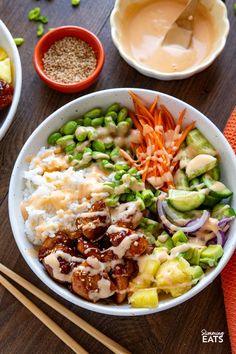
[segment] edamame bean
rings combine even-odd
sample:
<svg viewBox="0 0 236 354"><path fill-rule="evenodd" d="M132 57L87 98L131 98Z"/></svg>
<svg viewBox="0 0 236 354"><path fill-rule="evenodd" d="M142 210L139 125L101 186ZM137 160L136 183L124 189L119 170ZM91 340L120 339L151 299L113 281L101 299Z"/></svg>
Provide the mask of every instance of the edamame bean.
<svg viewBox="0 0 236 354"><path fill-rule="evenodd" d="M88 137L89 141L96 140L98 136L98 135L97 131L93 130L91 130L95 128L93 128L90 130L88 132Z"/></svg>
<svg viewBox="0 0 236 354"><path fill-rule="evenodd" d="M111 160L116 161L117 161L118 157L119 159L120 153L119 148L117 147L115 148L114 148L110 154L110 156Z"/></svg>
<svg viewBox="0 0 236 354"><path fill-rule="evenodd" d="M61 133L57 132L53 132L55 133L50 134L47 141L48 141L48 144L53 145L55 145L57 140L62 137Z"/></svg>
<svg viewBox="0 0 236 354"><path fill-rule="evenodd" d="M92 119L91 124L92 127L96 127L95 128L103 125L104 119L103 117L99 117L101 118L96 118Z"/></svg>
<svg viewBox="0 0 236 354"><path fill-rule="evenodd" d="M109 143L104 142L106 150L108 150L112 149L114 145L113 142L107 142Z"/></svg>
<svg viewBox="0 0 236 354"><path fill-rule="evenodd" d="M125 119L126 120L124 121L128 123L130 128L134 127L133 126L133 122L132 118L128 117Z"/></svg>
<svg viewBox="0 0 236 354"><path fill-rule="evenodd" d="M100 140L96 140L92 142L92 149L96 151L103 152L105 152L106 148L105 150L105 143L104 145L103 141Z"/></svg>
<svg viewBox="0 0 236 354"><path fill-rule="evenodd" d="M138 171L135 167L133 167L129 169L128 172L130 175L136 175Z"/></svg>
<svg viewBox="0 0 236 354"><path fill-rule="evenodd" d="M121 194L119 197L119 201L122 202L126 202L127 200L127 198L128 194L124 193L125 194Z"/></svg>
<svg viewBox="0 0 236 354"><path fill-rule="evenodd" d="M125 122L127 121L121 121L123 122L119 122L117 126L117 132L119 136L122 136L127 135L128 131L129 133L130 127L129 123Z"/></svg>
<svg viewBox="0 0 236 354"><path fill-rule="evenodd" d="M102 160L101 163L102 168L103 168L109 171L113 171L114 170L114 166L110 161L106 160Z"/></svg>
<svg viewBox="0 0 236 354"><path fill-rule="evenodd" d="M92 119L88 117L85 117L84 120L84 126L86 127L91 126Z"/></svg>
<svg viewBox="0 0 236 354"><path fill-rule="evenodd" d="M114 174L114 179L117 180L121 180L122 176L127 172L123 170L120 171L116 172L115 176Z"/></svg>
<svg viewBox="0 0 236 354"><path fill-rule="evenodd" d="M35 7L35 8L29 11L28 14L28 19L31 21L37 21L39 19L41 11L40 7Z"/></svg>
<svg viewBox="0 0 236 354"><path fill-rule="evenodd" d="M41 23L39 23L37 28L37 32L36 32L38 37L41 37L44 33L44 25Z"/></svg>
<svg viewBox="0 0 236 354"><path fill-rule="evenodd" d="M117 163L115 165L115 170L120 171L121 170L125 170L125 171L129 170L129 165L125 164Z"/></svg>
<svg viewBox="0 0 236 354"><path fill-rule="evenodd" d="M63 132L65 135L74 134L74 133L76 130L77 126L77 122L75 121L68 121L63 127Z"/></svg>
<svg viewBox="0 0 236 354"><path fill-rule="evenodd" d="M81 142L85 141L87 137L87 129L84 127L80 126L76 129L75 134L75 136L78 141Z"/></svg>
<svg viewBox="0 0 236 354"><path fill-rule="evenodd" d="M156 201L151 202L153 203L147 208L152 212L150 213L156 214L157 212L157 210Z"/></svg>
<svg viewBox="0 0 236 354"><path fill-rule="evenodd" d="M76 145L75 141L74 143L67 145L64 150L66 154L70 154L71 153L75 150Z"/></svg>
<svg viewBox="0 0 236 354"><path fill-rule="evenodd" d="M118 103L114 103L112 104L108 107L107 112L113 111L117 113L119 112L120 108L120 104Z"/></svg>
<svg viewBox="0 0 236 354"><path fill-rule="evenodd" d="M142 211L146 209L145 205L143 201L139 196L138 198L136 193L136 200L138 201L141 212Z"/></svg>
<svg viewBox="0 0 236 354"><path fill-rule="evenodd" d="M82 118L78 118L76 121L79 126L83 126L84 124L84 119Z"/></svg>
<svg viewBox="0 0 236 354"><path fill-rule="evenodd" d="M119 200L119 196L112 196L107 198L106 197L105 202L108 207L114 207L118 204Z"/></svg>
<svg viewBox="0 0 236 354"><path fill-rule="evenodd" d="M100 108L95 108L85 113L84 116L86 118L95 119L93 118L98 118L102 116L102 109Z"/></svg>
<svg viewBox="0 0 236 354"><path fill-rule="evenodd" d="M80 161L82 159L83 155L83 154L84 153L80 152L76 154L73 159L76 160Z"/></svg>
<svg viewBox="0 0 236 354"><path fill-rule="evenodd" d="M128 114L128 109L125 107L123 107L118 114L117 121L119 123L125 120Z"/></svg>
<svg viewBox="0 0 236 354"><path fill-rule="evenodd" d="M107 113L106 116L107 117L111 117L115 123L117 119L117 113L115 111L111 111Z"/></svg>
<svg viewBox="0 0 236 354"><path fill-rule="evenodd" d="M108 116L107 116L104 118L104 122L105 126L109 128L111 125L114 126L116 126L114 122L112 117Z"/></svg>
<svg viewBox="0 0 236 354"><path fill-rule="evenodd" d="M73 141L74 136L72 135L67 135L60 137L56 142L57 145L66 146L71 144L75 141Z"/></svg>
<svg viewBox="0 0 236 354"><path fill-rule="evenodd" d="M96 151L93 151L92 158L96 160L101 159L109 159L109 155L105 153Z"/></svg>

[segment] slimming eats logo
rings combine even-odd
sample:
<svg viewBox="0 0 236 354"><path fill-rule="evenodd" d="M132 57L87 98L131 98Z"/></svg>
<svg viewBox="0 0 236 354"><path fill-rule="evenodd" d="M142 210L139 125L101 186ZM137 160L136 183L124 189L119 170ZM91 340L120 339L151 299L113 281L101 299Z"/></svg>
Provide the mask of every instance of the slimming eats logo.
<svg viewBox="0 0 236 354"><path fill-rule="evenodd" d="M203 329L201 330L202 342L205 343L222 343L223 341L224 332L209 332L205 329Z"/></svg>

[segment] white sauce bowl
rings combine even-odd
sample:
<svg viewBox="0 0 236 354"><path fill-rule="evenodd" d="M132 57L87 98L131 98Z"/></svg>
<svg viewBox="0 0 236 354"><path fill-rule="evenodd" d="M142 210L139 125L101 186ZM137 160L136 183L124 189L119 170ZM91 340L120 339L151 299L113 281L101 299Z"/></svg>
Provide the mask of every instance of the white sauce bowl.
<svg viewBox="0 0 236 354"><path fill-rule="evenodd" d="M9 213L12 230L19 249L25 260L33 272L52 290L70 302L84 308L92 311L112 315L123 316L143 315L163 311L178 305L194 296L202 290L216 278L225 266L233 253L236 246L236 221L232 223L224 249L225 251L217 267L210 270L202 280L188 292L176 298L169 298L160 302L159 307L152 309L141 309L132 308L127 304L120 305L110 304L106 304L105 302L91 303L73 294L65 287L55 282L47 273L42 265L35 256L32 255L32 245L27 239L24 233L24 222L20 208L20 204L23 199L24 182L23 177L24 171L28 169L28 164L26 161L26 157L37 153L42 146L46 146L47 142L47 136L52 132L56 130L65 122L70 119L80 115L94 107L98 106L105 108L114 102L119 102L133 110L132 102L128 94L128 88L118 88L92 93L77 99L67 104L59 109L42 122L29 138L22 149L18 157L13 170L10 183L9 196ZM221 159L221 163L222 179L229 188L234 192L234 196L232 200L232 205L236 210L236 186L235 182L236 168L236 161L234 152L223 135L215 125L204 115L186 103L168 95L154 91L142 89L130 89L139 95L150 105L156 96L159 96L159 103L166 105L176 118L179 116L180 111L187 107L185 122L185 126L195 119L197 126L217 149Z"/></svg>
<svg viewBox="0 0 236 354"><path fill-rule="evenodd" d="M22 82L22 71L20 58L19 53L12 36L5 24L0 20L0 47L4 48L8 55L11 61L12 68L13 74L13 80L14 92L13 99L11 104L8 108L8 112L4 118L3 122L0 122L0 141L4 137L14 117L18 104L21 92Z"/></svg>
<svg viewBox="0 0 236 354"><path fill-rule="evenodd" d="M214 24L216 35L211 53L200 63L189 69L180 72L166 73L146 67L137 62L127 51L122 43L121 37L122 29L121 20L125 11L130 4L138 4L147 2L150 0L116 0L115 5L110 18L112 41L117 48L122 58L131 66L137 70L137 71L146 76L162 80L175 80L184 79L204 70L205 69L210 66L223 50L225 46L230 27L227 15L227 9L222 0L200 0L200 2L209 12Z"/></svg>

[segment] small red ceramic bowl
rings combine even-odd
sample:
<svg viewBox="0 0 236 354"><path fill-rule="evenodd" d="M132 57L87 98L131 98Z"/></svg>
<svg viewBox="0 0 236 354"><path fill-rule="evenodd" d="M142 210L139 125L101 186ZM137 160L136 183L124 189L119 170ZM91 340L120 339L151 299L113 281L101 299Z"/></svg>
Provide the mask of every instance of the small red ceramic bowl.
<svg viewBox="0 0 236 354"><path fill-rule="evenodd" d="M35 48L34 53L34 66L40 78L50 87L58 91L66 93L73 93L78 92L87 88L95 82L99 75L103 67L104 63L104 50L102 45L99 39L91 32L84 28L75 26L62 26L64 27L59 27L50 31L41 38L38 42ZM50 47L54 42L68 36L72 37L76 37L88 43L93 49L96 55L97 61L97 66L94 72L86 79L82 81L68 84L57 82L49 78L44 71L43 63L42 58L44 54Z"/></svg>

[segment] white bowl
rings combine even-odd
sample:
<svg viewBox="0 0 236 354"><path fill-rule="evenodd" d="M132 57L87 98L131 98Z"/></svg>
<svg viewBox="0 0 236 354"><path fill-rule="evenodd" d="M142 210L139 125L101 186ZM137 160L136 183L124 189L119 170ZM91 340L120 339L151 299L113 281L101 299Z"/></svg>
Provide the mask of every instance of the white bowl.
<svg viewBox="0 0 236 354"><path fill-rule="evenodd" d="M224 267L229 260L236 246L236 221L232 224L225 247L225 252L217 267L211 271L195 286L189 291L180 297L161 301L158 308L153 309L138 309L130 308L128 304L120 305L109 305L102 303L93 304L73 294L63 286L56 283L53 279L49 277L44 268L36 257L32 256L32 244L29 242L24 234L24 222L21 214L20 207L24 187L23 172L29 168L25 158L29 155L36 154L41 147L47 145L47 136L52 132L56 130L65 122L70 119L80 115L96 106L100 106L105 108L114 102L118 102L132 109L132 102L128 94L128 88L121 88L119 89L112 89L93 93L77 99L67 104L52 114L38 126L29 138L22 149L18 157L13 170L10 183L9 196L9 212L11 225L15 239L19 249L25 260L34 273L51 289L67 300L79 306L96 312L113 315L123 315L127 316L136 315L143 315L165 310L175 306L189 299L198 293L214 280ZM223 180L235 194L232 200L232 205L236 210L236 187L235 183L236 167L235 155L229 144L217 127L207 118L201 113L189 105L175 98L159 92L142 89L130 89L139 95L149 104L153 101L154 97L159 96L159 102L165 104L176 118L183 109L187 108L185 123L195 120L197 126L217 149L221 157L221 167Z"/></svg>
<svg viewBox="0 0 236 354"><path fill-rule="evenodd" d="M0 141L4 137L14 117L18 104L21 92L22 82L22 71L20 58L19 53L12 36L5 24L0 20L0 47L4 48L11 60L13 73L13 79L14 93L12 102L4 119L3 122L0 122Z"/></svg>
<svg viewBox="0 0 236 354"><path fill-rule="evenodd" d="M213 48L211 52L200 64L193 68L181 72L169 73L165 73L157 70L153 70L146 67L137 62L133 57L129 55L122 44L121 38L122 28L121 20L124 12L130 4L146 2L150 0L116 0L115 5L110 17L111 33L114 45L116 46L122 58L131 66L144 75L162 80L171 80L184 79L204 70L211 65L224 48L230 27L227 15L227 9L222 0L199 0L209 12L214 22L217 38L214 42Z"/></svg>

